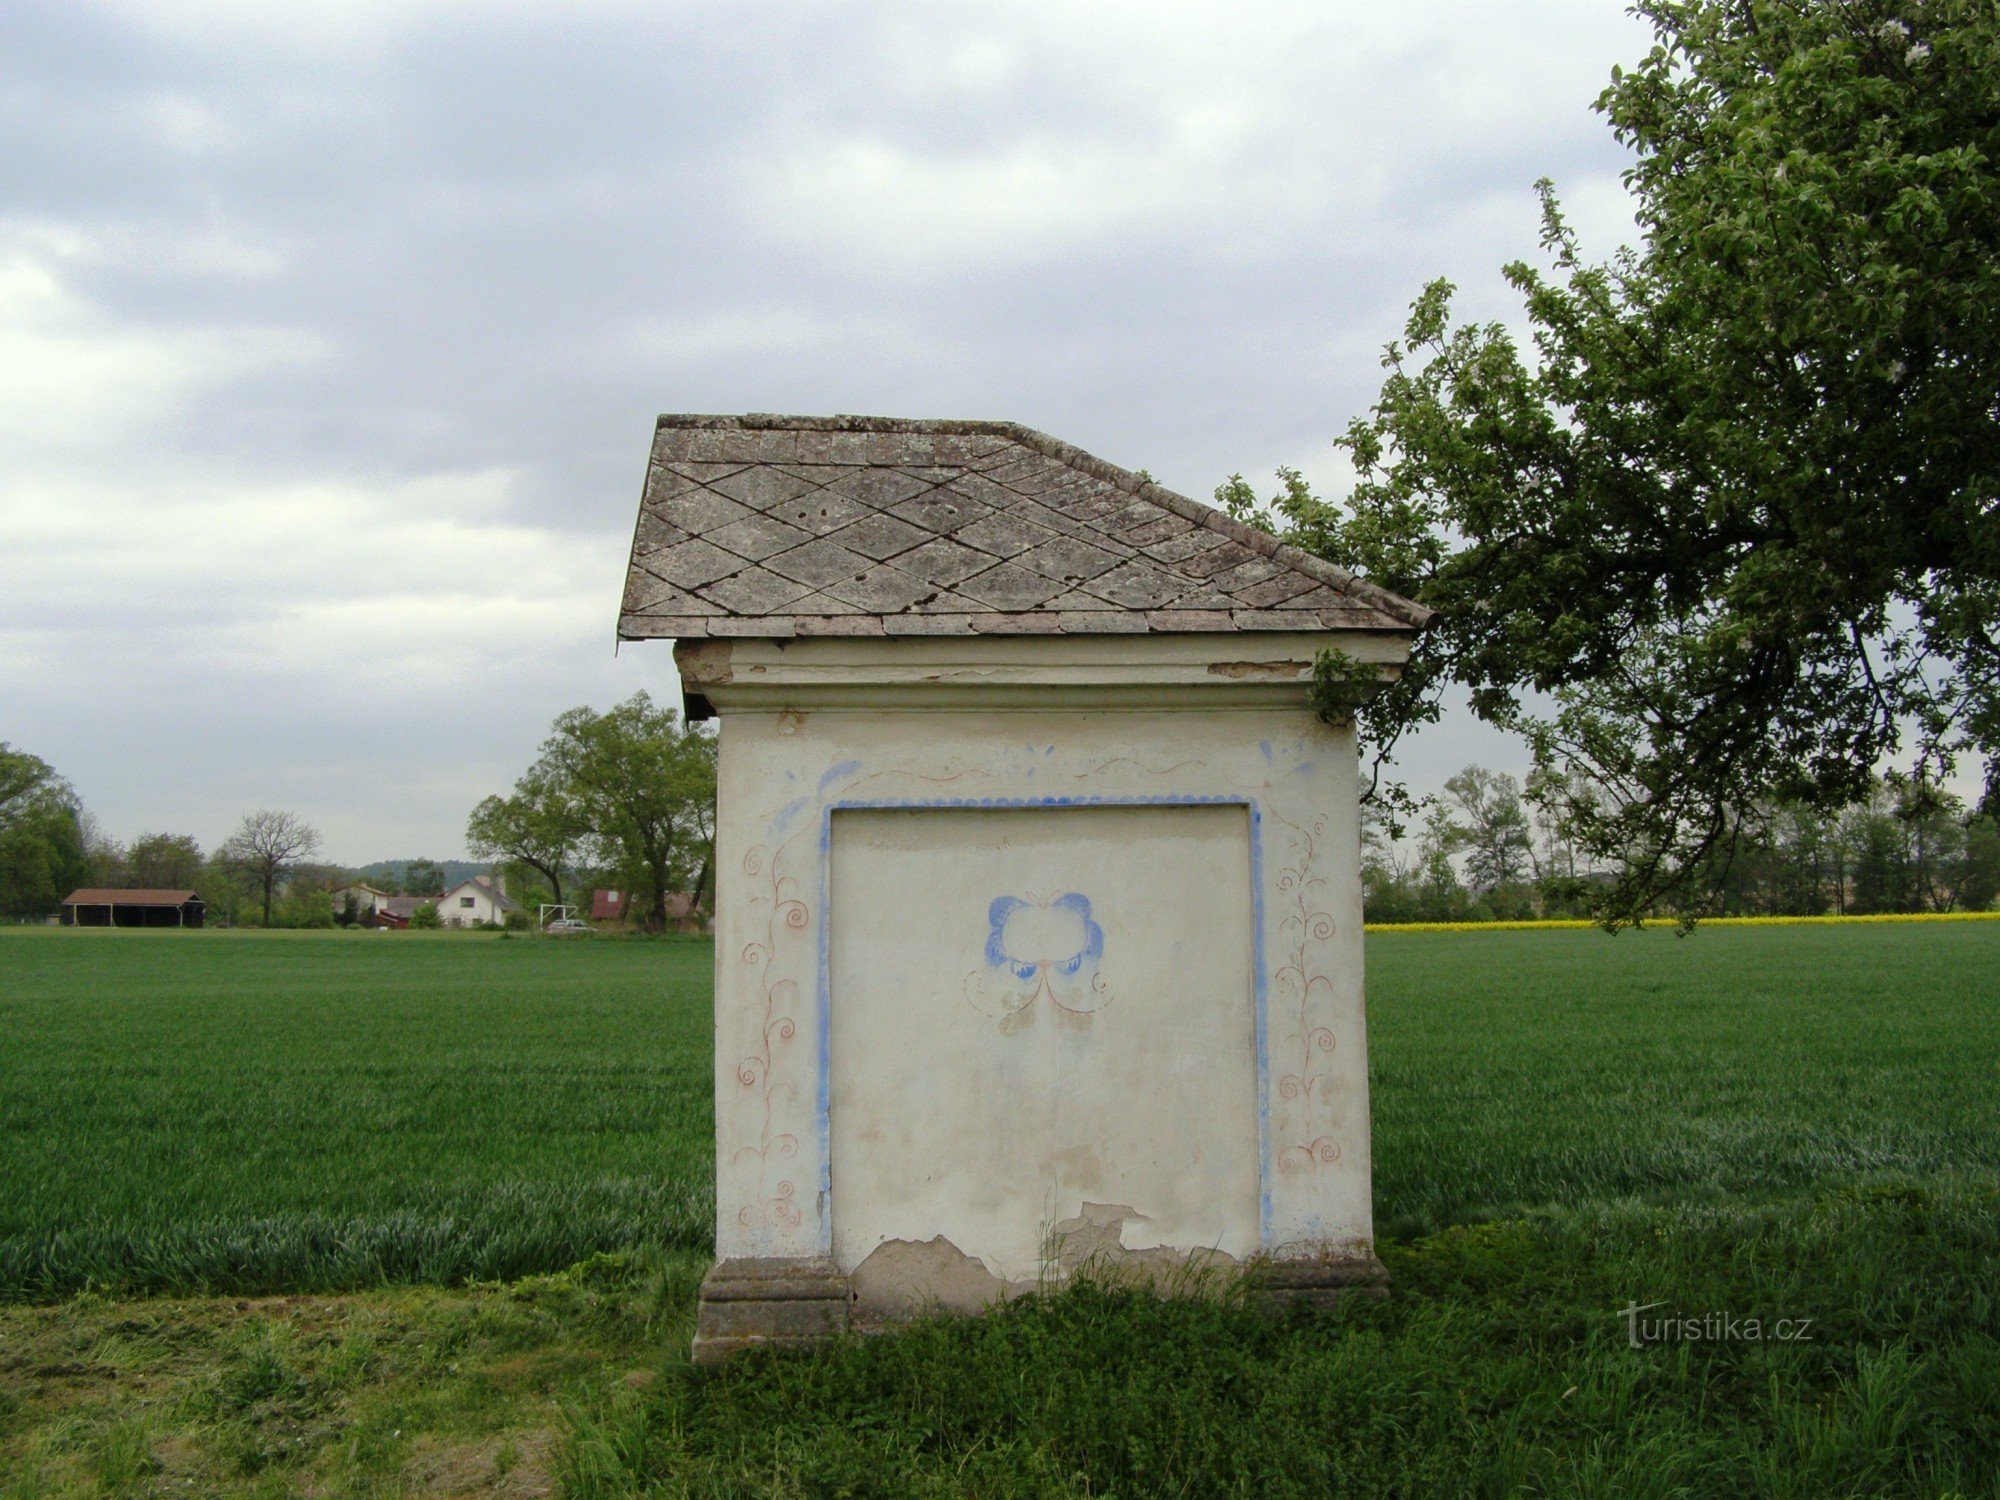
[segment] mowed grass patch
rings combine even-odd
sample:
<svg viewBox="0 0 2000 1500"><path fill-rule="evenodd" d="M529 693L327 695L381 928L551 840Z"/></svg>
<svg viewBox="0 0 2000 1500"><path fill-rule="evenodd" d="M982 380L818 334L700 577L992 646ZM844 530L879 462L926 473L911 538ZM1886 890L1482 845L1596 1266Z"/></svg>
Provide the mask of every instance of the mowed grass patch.
<svg viewBox="0 0 2000 1500"><path fill-rule="evenodd" d="M648 1245L706 1250L712 1237L711 948L704 942L506 940L478 935L0 931L0 1296L46 1298L79 1289L272 1292L501 1278L559 1269L598 1251Z"/></svg>
<svg viewBox="0 0 2000 1500"><path fill-rule="evenodd" d="M0 1307L0 1498L129 1495L548 1495L553 1487L564 1404L657 1379L658 1348L689 1337L693 1291L706 1260L691 1254L625 1253L597 1256L558 1274L452 1289L422 1287L282 1298L113 1300L87 1293L58 1305Z"/></svg>

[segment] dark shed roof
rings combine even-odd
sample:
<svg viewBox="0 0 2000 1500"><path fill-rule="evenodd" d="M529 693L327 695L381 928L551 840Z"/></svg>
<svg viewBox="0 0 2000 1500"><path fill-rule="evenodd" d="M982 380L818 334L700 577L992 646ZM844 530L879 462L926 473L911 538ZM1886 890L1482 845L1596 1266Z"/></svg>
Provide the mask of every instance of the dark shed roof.
<svg viewBox="0 0 2000 1500"><path fill-rule="evenodd" d="M1201 504L1031 429L1011 423L836 417L678 415L660 417L635 536L618 634L626 640L661 637L1011 633L1119 633L1345 629L1411 631L1426 623L1430 611Z"/></svg>
<svg viewBox="0 0 2000 1500"><path fill-rule="evenodd" d="M179 906L202 900L193 890L153 889L81 888L64 898L63 905L109 905L157 907Z"/></svg>

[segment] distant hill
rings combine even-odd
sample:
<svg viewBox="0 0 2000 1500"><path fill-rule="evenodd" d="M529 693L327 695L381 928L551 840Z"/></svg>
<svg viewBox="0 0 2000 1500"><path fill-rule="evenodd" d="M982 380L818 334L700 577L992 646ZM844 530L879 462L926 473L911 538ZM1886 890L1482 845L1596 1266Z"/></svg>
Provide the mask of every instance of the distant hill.
<svg viewBox="0 0 2000 1500"><path fill-rule="evenodd" d="M399 887L403 883L407 868L417 856L410 859L385 860L358 867L356 874L362 880ZM446 889L474 876L489 873L490 863L461 860L441 860L435 862L444 873L444 884Z"/></svg>

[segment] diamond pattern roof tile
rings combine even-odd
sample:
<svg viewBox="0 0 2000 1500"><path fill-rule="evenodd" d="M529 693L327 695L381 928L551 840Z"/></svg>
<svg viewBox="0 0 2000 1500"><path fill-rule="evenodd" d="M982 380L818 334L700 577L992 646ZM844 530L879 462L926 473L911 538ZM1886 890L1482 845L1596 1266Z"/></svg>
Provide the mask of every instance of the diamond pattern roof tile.
<svg viewBox="0 0 2000 1500"><path fill-rule="evenodd" d="M1429 611L1194 501L1030 429L1008 423L754 416L663 416L656 431L619 624L622 638L726 636L1009 634L1370 630L1407 632L1423 628Z"/></svg>

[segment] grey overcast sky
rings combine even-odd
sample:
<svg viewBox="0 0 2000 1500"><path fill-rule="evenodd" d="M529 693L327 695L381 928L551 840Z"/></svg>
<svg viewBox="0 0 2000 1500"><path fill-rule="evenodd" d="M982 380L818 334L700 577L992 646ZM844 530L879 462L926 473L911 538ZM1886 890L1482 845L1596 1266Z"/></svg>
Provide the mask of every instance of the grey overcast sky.
<svg viewBox="0 0 2000 1500"><path fill-rule="evenodd" d="M0 23L0 737L57 765L112 835L188 831L211 847L252 806L294 807L324 830L331 859L460 854L467 810L520 772L559 710L676 688L664 643L613 650L614 614L652 419L658 412L772 410L1019 419L1204 499L1224 476L1293 464L1334 493L1346 482L1330 440L1378 388L1378 355L1426 278L1457 280L1464 315L1513 317L1498 267L1536 250L1535 178L1550 175L1596 253L1631 237L1620 150L1590 106L1614 65L1641 56L1649 38L1614 0L1212 0L669 3L190 0L9 0ZM1424 786L1471 760L1518 769L1521 751L1460 713L1419 741L1404 766Z"/></svg>

